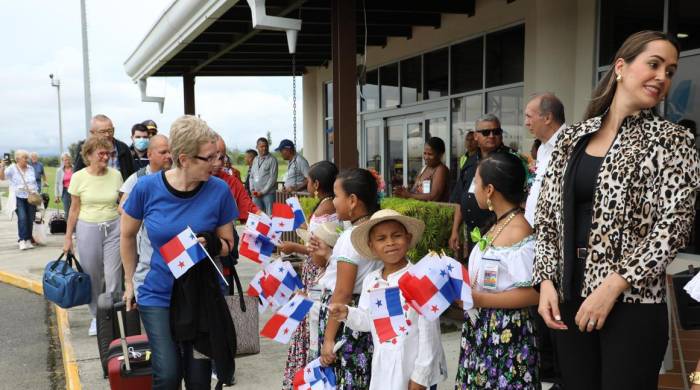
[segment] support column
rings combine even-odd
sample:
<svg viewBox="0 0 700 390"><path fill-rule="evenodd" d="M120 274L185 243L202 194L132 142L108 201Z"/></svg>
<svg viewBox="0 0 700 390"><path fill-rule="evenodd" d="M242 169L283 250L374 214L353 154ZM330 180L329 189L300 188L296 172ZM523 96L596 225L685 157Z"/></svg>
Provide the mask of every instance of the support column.
<svg viewBox="0 0 700 390"><path fill-rule="evenodd" d="M184 101L184 115L195 115L195 80L194 75L190 74L184 74L183 77Z"/></svg>
<svg viewBox="0 0 700 390"><path fill-rule="evenodd" d="M332 57L333 75L333 101L334 153L335 163L339 169L358 167L356 88L356 0L331 0Z"/></svg>

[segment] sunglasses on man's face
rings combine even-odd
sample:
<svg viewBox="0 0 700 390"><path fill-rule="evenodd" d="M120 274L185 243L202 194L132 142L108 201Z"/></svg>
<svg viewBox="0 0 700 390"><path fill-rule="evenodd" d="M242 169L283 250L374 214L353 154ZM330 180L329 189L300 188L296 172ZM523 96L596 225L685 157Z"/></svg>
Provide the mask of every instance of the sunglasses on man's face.
<svg viewBox="0 0 700 390"><path fill-rule="evenodd" d="M497 129L490 129L476 130L478 133L485 137L492 136L490 135L497 136L501 136L503 132L504 131L500 128L495 128Z"/></svg>

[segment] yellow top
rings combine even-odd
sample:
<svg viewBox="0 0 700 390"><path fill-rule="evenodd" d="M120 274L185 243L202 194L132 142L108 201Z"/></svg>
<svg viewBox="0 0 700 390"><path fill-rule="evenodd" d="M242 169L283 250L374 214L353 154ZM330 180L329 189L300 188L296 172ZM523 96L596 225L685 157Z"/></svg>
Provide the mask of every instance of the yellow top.
<svg viewBox="0 0 700 390"><path fill-rule="evenodd" d="M123 180L120 172L112 168L107 168L107 172L103 175L98 176L89 174L86 167L74 173L71 179L68 191L71 195L80 197L80 210L78 218L82 221L92 223L99 223L114 220L119 216L117 209L118 192Z"/></svg>

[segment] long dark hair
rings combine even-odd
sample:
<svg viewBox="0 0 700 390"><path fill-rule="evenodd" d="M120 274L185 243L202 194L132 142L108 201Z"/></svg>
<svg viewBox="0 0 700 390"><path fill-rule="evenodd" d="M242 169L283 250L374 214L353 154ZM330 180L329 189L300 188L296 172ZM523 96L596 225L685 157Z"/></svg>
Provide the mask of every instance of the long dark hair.
<svg viewBox="0 0 700 390"><path fill-rule="evenodd" d="M527 180L526 168L520 158L514 154L509 152L496 152L481 160L478 166L478 170L483 186L492 185L502 195L505 200L518 206L524 202L527 196L526 184ZM486 225L485 230L495 223L495 218Z"/></svg>
<svg viewBox="0 0 700 390"><path fill-rule="evenodd" d="M321 161L312 165L309 170L308 174L310 181L319 181L319 189L326 194L333 194L333 186L338 174L338 169L334 163L327 161Z"/></svg>
<svg viewBox="0 0 700 390"><path fill-rule="evenodd" d="M629 36L620 47L613 58L609 69L597 85L593 92L583 119L585 120L602 115L611 104L616 91L617 86L615 70L615 62L621 58L628 64L634 61L637 56L645 50L648 43L657 40L664 40L670 42L675 48L678 54L680 50L679 46L675 39L665 33L657 31L646 30L635 33Z"/></svg>
<svg viewBox="0 0 700 390"><path fill-rule="evenodd" d="M379 210L380 208L377 196L377 183L372 173L365 169L359 168L352 168L340 172L337 177L337 180L341 180L341 185L344 191L349 195L354 194L364 205L370 215Z"/></svg>

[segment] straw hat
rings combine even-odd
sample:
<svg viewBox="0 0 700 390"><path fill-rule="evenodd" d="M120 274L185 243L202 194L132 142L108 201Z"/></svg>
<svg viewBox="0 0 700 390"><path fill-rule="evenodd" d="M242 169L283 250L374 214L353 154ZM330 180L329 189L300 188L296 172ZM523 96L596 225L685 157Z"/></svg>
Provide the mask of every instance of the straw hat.
<svg viewBox="0 0 700 390"><path fill-rule="evenodd" d="M401 223L412 236L409 248L415 247L424 232L425 226L424 222L418 219L402 215L396 211L389 209L384 209L374 213L368 221L360 225L353 230L351 236L351 241L354 247L360 255L367 259L377 259L377 255L374 255L368 244L370 231L373 227L382 222L392 220Z"/></svg>
<svg viewBox="0 0 700 390"><path fill-rule="evenodd" d="M330 221L319 225L311 232L305 229L296 229L297 234L305 243L309 243L311 235L315 236L330 247L334 246L340 234L338 233L337 228L339 226L337 221Z"/></svg>

